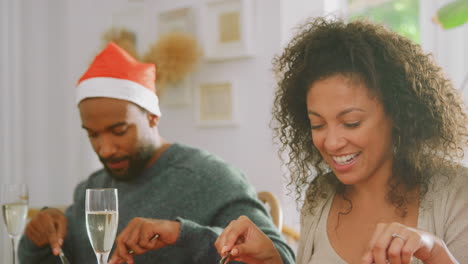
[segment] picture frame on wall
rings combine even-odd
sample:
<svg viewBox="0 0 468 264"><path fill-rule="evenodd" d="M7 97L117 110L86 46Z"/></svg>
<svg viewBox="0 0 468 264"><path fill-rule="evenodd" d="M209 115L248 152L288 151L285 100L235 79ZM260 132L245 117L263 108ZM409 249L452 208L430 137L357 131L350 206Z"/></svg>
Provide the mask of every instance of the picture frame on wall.
<svg viewBox="0 0 468 264"><path fill-rule="evenodd" d="M206 60L211 61L218 61L243 58L252 57L254 53L253 40L253 0L209 0L204 3L203 27L204 31L204 52Z"/></svg>
<svg viewBox="0 0 468 264"><path fill-rule="evenodd" d="M207 127L238 126L238 119L237 106L234 88L232 82L212 82L210 83L202 83L197 87L196 98L196 119L198 126Z"/></svg>
<svg viewBox="0 0 468 264"><path fill-rule="evenodd" d="M194 16L193 11L191 7L184 7L170 10L162 12L158 15L157 23L158 35L160 36L166 33L175 32L179 32L188 33L195 36L195 29Z"/></svg>

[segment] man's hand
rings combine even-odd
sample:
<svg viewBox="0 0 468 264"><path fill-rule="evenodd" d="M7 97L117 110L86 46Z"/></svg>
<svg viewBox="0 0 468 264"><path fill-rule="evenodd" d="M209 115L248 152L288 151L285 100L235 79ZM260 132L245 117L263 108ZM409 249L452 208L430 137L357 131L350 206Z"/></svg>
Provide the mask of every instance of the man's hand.
<svg viewBox="0 0 468 264"><path fill-rule="evenodd" d="M40 211L28 224L25 230L25 235L35 244L40 247L50 245L51 248L54 255L58 255L60 251L60 247L63 245L63 241L66 235L67 227L67 220L63 213L59 210L54 208L47 208L47 209Z"/></svg>
<svg viewBox="0 0 468 264"><path fill-rule="evenodd" d="M128 225L118 236L116 240L116 249L111 258L109 264L118 264L127 262L129 264L134 264L133 257L134 254L138 255L143 254L151 250L155 250L165 246L174 244L178 239L180 231L180 223L176 221L162 220L142 218L135 218L130 221Z"/></svg>

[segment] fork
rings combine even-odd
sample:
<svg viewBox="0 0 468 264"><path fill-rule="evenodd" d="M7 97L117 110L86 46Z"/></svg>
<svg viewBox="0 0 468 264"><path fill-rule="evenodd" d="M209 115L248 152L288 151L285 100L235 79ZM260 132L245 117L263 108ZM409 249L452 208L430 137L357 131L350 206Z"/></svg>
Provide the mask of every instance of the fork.
<svg viewBox="0 0 468 264"><path fill-rule="evenodd" d="M62 263L63 264L70 264L70 263L67 258L64 254L61 248L60 247L59 257Z"/></svg>
<svg viewBox="0 0 468 264"><path fill-rule="evenodd" d="M159 234L156 234L148 241L152 242L154 240L159 238ZM133 254L135 252L131 249L129 250L128 251L129 254Z"/></svg>
<svg viewBox="0 0 468 264"><path fill-rule="evenodd" d="M223 256L219 262L219 264L227 264L229 261L230 256L231 258L231 252L228 252L224 257Z"/></svg>

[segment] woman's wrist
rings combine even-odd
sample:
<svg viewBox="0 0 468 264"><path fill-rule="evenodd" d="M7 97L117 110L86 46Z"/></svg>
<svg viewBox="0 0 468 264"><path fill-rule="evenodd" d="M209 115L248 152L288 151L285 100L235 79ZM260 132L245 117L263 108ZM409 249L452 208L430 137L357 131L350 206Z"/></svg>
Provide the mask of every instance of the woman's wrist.
<svg viewBox="0 0 468 264"><path fill-rule="evenodd" d="M435 241L434 246L428 259L423 262L426 264L436 264L440 263L455 264L459 264L459 263L451 253L442 239L437 239L437 241Z"/></svg>
<svg viewBox="0 0 468 264"><path fill-rule="evenodd" d="M282 258L281 257L279 253L275 247L275 253L269 260L264 263L267 264L283 264Z"/></svg>

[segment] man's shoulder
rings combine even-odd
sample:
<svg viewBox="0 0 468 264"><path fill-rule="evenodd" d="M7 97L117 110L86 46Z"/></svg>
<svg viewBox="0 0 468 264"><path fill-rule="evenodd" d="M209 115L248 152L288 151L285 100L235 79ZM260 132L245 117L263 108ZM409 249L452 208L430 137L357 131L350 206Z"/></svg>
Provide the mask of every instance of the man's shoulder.
<svg viewBox="0 0 468 264"><path fill-rule="evenodd" d="M172 158L177 159L187 159L187 158L191 159L204 158L212 156L216 156L215 155L204 149L196 147L181 143L174 143L172 147L173 149L173 153Z"/></svg>
<svg viewBox="0 0 468 264"><path fill-rule="evenodd" d="M217 155L203 149L190 146L182 144L177 144L177 151L171 161L177 165L181 165L186 166L191 168L204 169L212 169L213 167L232 168L234 167Z"/></svg>
<svg viewBox="0 0 468 264"><path fill-rule="evenodd" d="M245 177L242 171L227 162L220 157L206 150L181 144L177 144L177 152L171 160L171 166L188 171L191 175L190 177L198 175L206 179L210 179L210 175L218 179L222 180L222 179L226 180L234 178L240 178L244 179ZM218 176L224 176L219 178Z"/></svg>
<svg viewBox="0 0 468 264"><path fill-rule="evenodd" d="M76 190L80 189L84 189L90 186L95 184L92 184L103 180L106 176L107 175L105 170L106 169L102 168L95 171L88 176L89 177L85 179L78 183L77 187L75 188Z"/></svg>

